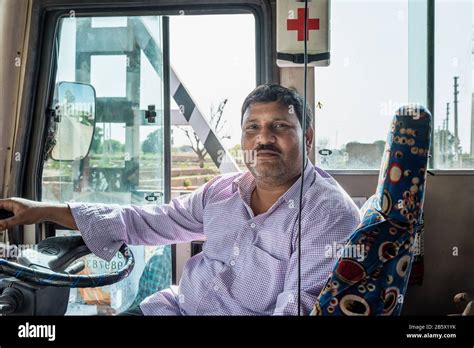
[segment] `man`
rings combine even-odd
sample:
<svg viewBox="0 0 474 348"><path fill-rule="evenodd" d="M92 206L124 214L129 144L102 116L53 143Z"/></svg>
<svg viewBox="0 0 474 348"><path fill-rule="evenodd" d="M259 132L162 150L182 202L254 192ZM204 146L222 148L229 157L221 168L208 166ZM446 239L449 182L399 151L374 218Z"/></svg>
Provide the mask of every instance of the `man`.
<svg viewBox="0 0 474 348"><path fill-rule="evenodd" d="M155 293L126 314L166 315L298 315L298 222L299 200L303 154L302 118L304 106L307 114L305 134L307 152L312 146L314 133L311 124L312 117L311 110L295 92L281 86L268 84L257 87L244 101L242 109L242 134L241 143L248 172L223 175L215 177L192 194L174 199L168 204L161 206L124 206L74 203L54 205L17 199L0 200L0 207L14 212L15 216L7 220L0 221L0 230L16 225L51 221L80 231L90 250L103 259L110 260L124 242L133 245L153 245L170 244L206 238L202 252L187 261L179 286ZM337 259L337 254L327 256L327 247L336 244L343 245L359 222L358 209L341 187L325 172L307 161L304 174L301 240L301 315L309 314Z"/></svg>

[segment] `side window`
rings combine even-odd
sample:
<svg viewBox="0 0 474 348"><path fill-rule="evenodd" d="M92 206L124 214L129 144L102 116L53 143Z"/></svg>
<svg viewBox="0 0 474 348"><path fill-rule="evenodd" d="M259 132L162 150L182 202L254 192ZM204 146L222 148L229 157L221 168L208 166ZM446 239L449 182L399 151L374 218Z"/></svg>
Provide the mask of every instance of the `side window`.
<svg viewBox="0 0 474 348"><path fill-rule="evenodd" d="M79 17L61 19L59 27L59 58L55 82L74 82L90 84L94 87L97 100L93 140L88 156L70 161L48 159L44 167L42 182L42 200L52 202L67 201L126 204L164 204L164 172L163 85L162 18L158 16L140 17ZM245 169L240 153L240 107L245 97L256 85L256 44L255 19L252 14L186 15L170 16L170 63L171 137L171 198L189 193L219 173ZM136 261L135 269L130 277L112 286L94 289L72 289L68 314L108 314L120 312L138 303L147 296L171 285L171 247L152 247L132 246ZM110 271L121 265L118 256L108 264L94 256L87 256L85 273ZM232 163L224 167L217 161L223 149L231 158ZM70 145L75 147L81 144L79 133L71 131ZM152 108L157 114L152 123L147 115ZM79 233L76 231L57 231L58 234ZM215 138L209 136L211 130Z"/></svg>
<svg viewBox="0 0 474 348"><path fill-rule="evenodd" d="M220 173L246 169L242 159L240 143L241 134L240 111L244 99L256 85L256 22L253 14L216 14L214 15L187 15L170 17L170 54L171 68L179 76L179 86L187 88L189 98L199 111L193 110L191 121L201 119L201 122L187 122L182 115L183 105L172 98L171 156L172 160L171 179L171 198L188 194ZM184 244L176 247L176 280L180 279L182 269L187 259L201 250L201 244L197 243L191 246ZM220 158L223 148L235 163L218 167L215 160ZM216 141L205 141L212 138L207 135L211 129L223 147L216 149ZM198 133L205 133L202 138Z"/></svg>
<svg viewBox="0 0 474 348"><path fill-rule="evenodd" d="M425 103L423 96L413 95L411 91L413 72L426 70L425 56L419 55L412 66L413 47L425 47L423 42L417 45L411 45L411 35L426 23L422 18L415 18L412 22L410 0L400 0L385 2L361 0L352 1L334 0L331 4L331 63L329 67L315 68L315 106L316 148L317 164L327 169L379 169L391 118L398 107L410 102ZM421 82L421 89L426 89Z"/></svg>
<svg viewBox="0 0 474 348"><path fill-rule="evenodd" d="M212 142L199 138L198 131L202 126L201 124L190 125L181 117L176 117L172 123L172 165L171 184L173 197L191 192L215 176L225 171L246 170L240 151L241 128L240 121L240 110L244 99L256 86L256 80L255 19L252 14L220 14L218 15L187 15L170 17L170 54L171 68L178 74L180 83L185 86L191 98L225 149L236 162L234 167L219 168L215 163L212 152L216 150ZM175 115L180 115L178 103L172 97L171 106Z"/></svg>
<svg viewBox="0 0 474 348"><path fill-rule="evenodd" d="M69 161L48 159L44 166L42 181L42 200L51 202L68 201L113 204L164 204L164 175L163 82L162 78L163 64L161 47L162 37L162 19L157 16L144 17L64 18L59 23L59 55L55 82L65 81L92 84L97 98L93 141L87 156ZM154 247L132 246L137 263L131 275L119 283L102 288L72 289L68 314L110 314L122 311L156 291L171 286L171 247ZM85 260L86 268L81 272L85 274L109 272L120 267L123 260L117 256L108 263L94 256L86 256ZM60 146L78 146L81 142L81 133L71 128L69 143ZM143 271L149 258L153 258L154 271ZM149 108L157 113L154 119L147 117ZM70 234L78 231L57 231L57 234Z"/></svg>

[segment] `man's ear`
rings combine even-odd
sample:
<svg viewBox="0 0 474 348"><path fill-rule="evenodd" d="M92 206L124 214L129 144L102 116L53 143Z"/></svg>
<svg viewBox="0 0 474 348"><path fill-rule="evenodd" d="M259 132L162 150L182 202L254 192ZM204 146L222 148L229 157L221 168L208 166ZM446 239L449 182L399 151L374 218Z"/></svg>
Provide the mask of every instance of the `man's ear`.
<svg viewBox="0 0 474 348"><path fill-rule="evenodd" d="M308 153L309 153L313 145L314 137L314 131L312 127L311 127L306 130L305 134L306 148Z"/></svg>

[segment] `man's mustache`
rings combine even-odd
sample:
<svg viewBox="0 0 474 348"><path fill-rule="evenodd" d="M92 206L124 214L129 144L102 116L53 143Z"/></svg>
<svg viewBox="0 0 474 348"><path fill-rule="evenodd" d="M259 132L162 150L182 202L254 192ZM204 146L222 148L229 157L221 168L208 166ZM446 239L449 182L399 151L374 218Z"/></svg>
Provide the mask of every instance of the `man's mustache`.
<svg viewBox="0 0 474 348"><path fill-rule="evenodd" d="M258 152L262 150L273 151L271 152L280 153L282 152L276 147L272 144L260 144L253 150L257 152Z"/></svg>

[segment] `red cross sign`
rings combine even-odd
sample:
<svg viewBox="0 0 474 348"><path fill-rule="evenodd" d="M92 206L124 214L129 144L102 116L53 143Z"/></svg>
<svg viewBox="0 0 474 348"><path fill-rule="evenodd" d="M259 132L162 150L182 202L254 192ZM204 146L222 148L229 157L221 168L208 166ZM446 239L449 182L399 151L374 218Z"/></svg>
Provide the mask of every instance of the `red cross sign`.
<svg viewBox="0 0 474 348"><path fill-rule="evenodd" d="M300 0L276 0L276 32L277 40L276 44L277 56L277 65L280 67L301 67L305 60L304 58L305 34L308 54L308 66L328 66L330 58L330 0L316 0L308 1L307 14L305 10L304 2ZM305 31L305 16L306 18L306 34Z"/></svg>
<svg viewBox="0 0 474 348"><path fill-rule="evenodd" d="M297 30L297 41L304 41L304 28L305 12L305 8L298 8L297 15L297 19L287 19L287 30ZM307 18L307 40L309 40L309 30L319 30L319 18L313 19Z"/></svg>

